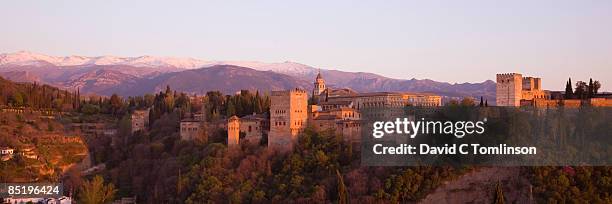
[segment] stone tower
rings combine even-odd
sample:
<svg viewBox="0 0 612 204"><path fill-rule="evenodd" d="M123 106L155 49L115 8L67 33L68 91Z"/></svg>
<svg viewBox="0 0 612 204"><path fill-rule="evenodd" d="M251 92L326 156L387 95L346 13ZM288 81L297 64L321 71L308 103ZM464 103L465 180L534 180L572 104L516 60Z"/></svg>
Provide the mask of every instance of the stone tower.
<svg viewBox="0 0 612 204"><path fill-rule="evenodd" d="M271 95L270 118L270 130L268 138L268 146L274 148L278 148L287 150L292 148L293 144L297 139L298 135L303 131L307 124L308 112L307 114L308 96L306 91L299 89L293 89L295 90L283 91L273 91Z"/></svg>
<svg viewBox="0 0 612 204"><path fill-rule="evenodd" d="M496 85L496 100L497 106L520 106L520 102L522 98L523 78L521 74L515 73L506 73L504 74L497 74L496 77L497 84ZM539 87L541 85L535 85Z"/></svg>
<svg viewBox="0 0 612 204"><path fill-rule="evenodd" d="M318 96L325 91L326 88L324 79L323 79L319 69L319 72L316 77L314 84L313 93L312 93L314 101L318 101Z"/></svg>
<svg viewBox="0 0 612 204"><path fill-rule="evenodd" d="M227 134L228 132L227 145L228 147L237 146L239 145L240 125L240 120L237 116L233 116L228 119L228 123L227 128L228 126Z"/></svg>

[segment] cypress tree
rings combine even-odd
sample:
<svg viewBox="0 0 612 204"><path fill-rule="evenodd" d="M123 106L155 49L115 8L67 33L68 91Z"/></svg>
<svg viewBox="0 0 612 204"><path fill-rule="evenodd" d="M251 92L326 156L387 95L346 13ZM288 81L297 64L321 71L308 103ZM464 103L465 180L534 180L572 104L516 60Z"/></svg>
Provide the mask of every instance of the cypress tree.
<svg viewBox="0 0 612 204"><path fill-rule="evenodd" d="M496 192L495 197L494 204L505 204L505 199L503 194L503 190L501 186L501 182L498 181L497 185L496 186Z"/></svg>
<svg viewBox="0 0 612 204"><path fill-rule="evenodd" d="M343 181L343 178L339 171L340 170L336 170L337 175L338 189L338 204L347 204L348 202L348 195L346 187Z"/></svg>
<svg viewBox="0 0 612 204"><path fill-rule="evenodd" d="M566 85L565 92L565 97L566 99L570 99L573 98L573 91L572 86L571 79L570 77Z"/></svg>
<svg viewBox="0 0 612 204"><path fill-rule="evenodd" d="M232 115L236 115L236 109L233 102L229 100L226 112L226 116L229 117L234 116Z"/></svg>
<svg viewBox="0 0 612 204"><path fill-rule="evenodd" d="M592 98L594 94L593 83L592 77L591 79L590 77L589 83L587 88L588 94L588 98Z"/></svg>
<svg viewBox="0 0 612 204"><path fill-rule="evenodd" d="M255 97L253 105L254 106L253 109L255 113L261 113L263 112L262 103L261 105L261 100L258 95L257 97Z"/></svg>
<svg viewBox="0 0 612 204"><path fill-rule="evenodd" d="M177 185L177 194L179 197L183 189L183 186L181 181L182 179L181 171L180 168L178 172Z"/></svg>

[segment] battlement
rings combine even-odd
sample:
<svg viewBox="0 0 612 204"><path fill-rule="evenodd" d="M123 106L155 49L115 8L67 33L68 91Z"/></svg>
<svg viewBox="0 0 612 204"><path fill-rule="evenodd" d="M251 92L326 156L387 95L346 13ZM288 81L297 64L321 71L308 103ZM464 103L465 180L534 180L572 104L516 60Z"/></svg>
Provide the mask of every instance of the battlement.
<svg viewBox="0 0 612 204"><path fill-rule="evenodd" d="M496 74L498 78L499 77L513 77L517 75L521 76L520 75L522 74L516 73L499 73L501 74Z"/></svg>
<svg viewBox="0 0 612 204"><path fill-rule="evenodd" d="M290 90L291 93L306 93L306 90L301 89L297 88Z"/></svg>
<svg viewBox="0 0 612 204"><path fill-rule="evenodd" d="M271 95L274 96L286 96L292 94L306 94L306 91L302 89L296 88L295 89L279 91L272 91Z"/></svg>
<svg viewBox="0 0 612 204"><path fill-rule="evenodd" d="M510 81L513 81L518 78L520 79L523 78L521 74L517 73L501 73L503 74L498 74L496 75L496 79L498 83L502 83Z"/></svg>

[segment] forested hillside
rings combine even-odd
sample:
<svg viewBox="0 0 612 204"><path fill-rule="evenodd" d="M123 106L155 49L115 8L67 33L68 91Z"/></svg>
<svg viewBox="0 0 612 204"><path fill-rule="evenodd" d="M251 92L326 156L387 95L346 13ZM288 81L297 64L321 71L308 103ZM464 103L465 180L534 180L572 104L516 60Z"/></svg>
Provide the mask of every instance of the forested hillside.
<svg viewBox="0 0 612 204"><path fill-rule="evenodd" d="M53 109L59 111L70 111L79 107L79 91L71 92L63 90L47 85L42 85L35 83L16 83L0 77L0 105L15 107L26 107L38 109Z"/></svg>

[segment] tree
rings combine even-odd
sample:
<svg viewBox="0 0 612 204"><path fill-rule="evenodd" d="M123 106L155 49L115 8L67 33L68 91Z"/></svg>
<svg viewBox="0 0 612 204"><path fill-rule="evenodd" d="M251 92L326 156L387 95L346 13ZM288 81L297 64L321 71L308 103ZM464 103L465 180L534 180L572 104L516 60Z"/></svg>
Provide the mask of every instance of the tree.
<svg viewBox="0 0 612 204"><path fill-rule="evenodd" d="M166 95L172 95L172 91L169 85L167 85L165 92Z"/></svg>
<svg viewBox="0 0 612 204"><path fill-rule="evenodd" d="M592 98L594 94L593 87L593 81L591 77L589 80L589 83L587 89L588 93L587 94L588 98Z"/></svg>
<svg viewBox="0 0 612 204"><path fill-rule="evenodd" d="M87 115L92 115L96 114L100 111L100 107L96 105L87 103L89 104L86 104L81 107L81 112Z"/></svg>
<svg viewBox="0 0 612 204"><path fill-rule="evenodd" d="M595 80L593 83L593 89L592 87L593 93L593 95L597 94L599 89L601 88L601 83L599 81Z"/></svg>
<svg viewBox="0 0 612 204"><path fill-rule="evenodd" d="M573 91L572 87L571 78L569 78L566 84L565 93L565 97L566 99L570 99L573 98Z"/></svg>
<svg viewBox="0 0 612 204"><path fill-rule="evenodd" d="M94 177L91 181L85 181L82 186L79 196L80 203L91 204L95 204L108 203L112 202L115 194L117 190L115 188L113 184L105 185L102 177L98 175Z"/></svg>
<svg viewBox="0 0 612 204"><path fill-rule="evenodd" d="M463 98L460 104L462 106L475 106L475 104L474 99L468 97L464 97L466 98Z"/></svg>
<svg viewBox="0 0 612 204"><path fill-rule="evenodd" d="M574 94L580 99L582 99L586 98L587 94L587 87L588 87L586 83L582 81L577 81L576 84L575 90Z"/></svg>
<svg viewBox="0 0 612 204"><path fill-rule="evenodd" d="M483 98L481 95L480 100L479 106L482 107L484 106L484 103Z"/></svg>
<svg viewBox="0 0 612 204"><path fill-rule="evenodd" d="M118 127L117 131L119 135L123 137L127 137L132 135L132 127L131 116L130 114L126 114L119 120L118 125Z"/></svg>
<svg viewBox="0 0 612 204"><path fill-rule="evenodd" d="M62 180L63 183L70 193L71 196L79 187L83 183L83 179L81 175L81 171L77 168L72 167L74 168L69 168L66 172Z"/></svg>
<svg viewBox="0 0 612 204"><path fill-rule="evenodd" d="M262 113L263 112L263 108L261 103L261 101L262 103L261 98L258 91L257 91L254 98L253 107L254 112L258 113Z"/></svg>
<svg viewBox="0 0 612 204"><path fill-rule="evenodd" d="M338 204L347 204L348 202L348 194L347 189L344 183L343 178L339 171L340 170L336 170L337 177L338 181Z"/></svg>
<svg viewBox="0 0 612 204"><path fill-rule="evenodd" d="M501 182L500 184L499 180L496 186L496 192L495 197L494 204L503 204L505 203L505 199L503 194L503 190L501 186Z"/></svg>
<svg viewBox="0 0 612 204"><path fill-rule="evenodd" d="M19 107L24 105L24 98L21 93L18 92L14 94L12 98L13 104L13 106Z"/></svg>
<svg viewBox="0 0 612 204"><path fill-rule="evenodd" d="M110 99L111 108L111 112L114 114L116 114L122 106L122 101L120 97L116 94L113 94Z"/></svg>
<svg viewBox="0 0 612 204"><path fill-rule="evenodd" d="M236 115L236 109L234 104L231 100L228 104L226 112L226 116L229 117L230 117L234 115Z"/></svg>

